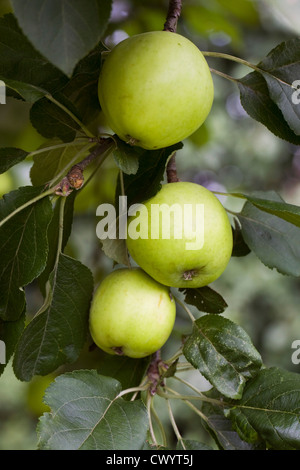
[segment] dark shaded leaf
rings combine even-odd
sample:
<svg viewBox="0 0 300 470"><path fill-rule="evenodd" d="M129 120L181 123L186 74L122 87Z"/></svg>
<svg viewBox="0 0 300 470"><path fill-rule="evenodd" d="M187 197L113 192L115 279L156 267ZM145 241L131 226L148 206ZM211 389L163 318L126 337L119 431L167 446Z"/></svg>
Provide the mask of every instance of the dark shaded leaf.
<svg viewBox="0 0 300 470"><path fill-rule="evenodd" d="M0 375L2 374L6 366L13 354L17 343L24 329L25 325L25 313L24 311L18 320L10 322L11 321L4 321L0 320L0 341L3 341L5 346L5 362L3 365L0 361ZM1 352L1 344L0 346L0 354Z"/></svg>
<svg viewBox="0 0 300 470"><path fill-rule="evenodd" d="M25 301L25 297L22 288L39 276L45 267L47 258L48 250L47 230L53 214L51 204L48 197L47 196L35 203L30 205L18 213L4 224L0 229L0 249L1 253L0 266L0 317L4 320L14 321L18 319L24 309ZM17 208L28 202L43 192L43 188L39 187L32 187L28 186L9 193L0 201L0 220L2 220Z"/></svg>
<svg viewBox="0 0 300 470"><path fill-rule="evenodd" d="M27 156L28 154L29 153L21 149L15 148L1 148L0 151L0 174L5 172L12 167L17 164L24 160Z"/></svg>
<svg viewBox="0 0 300 470"><path fill-rule="evenodd" d="M208 313L219 314L223 312L228 306L222 296L208 286L200 288L182 288L178 289L185 295L185 300L184 300L187 304L195 306L200 311Z"/></svg>
<svg viewBox="0 0 300 470"><path fill-rule="evenodd" d="M38 52L34 49L32 45L24 35L19 27L15 18L11 13L0 19L0 76L4 81L7 79L32 85L39 87L53 93L62 88L67 82L67 78L64 74L51 64Z"/></svg>
<svg viewBox="0 0 300 470"><path fill-rule="evenodd" d="M21 380L28 381L35 375L46 375L55 370L62 364L73 362L77 359L86 339L88 328L88 313L93 290L93 280L90 270L78 261L61 254L57 265L49 277L48 295L42 308L26 328L18 344L13 363L16 376Z"/></svg>
<svg viewBox="0 0 300 470"><path fill-rule="evenodd" d="M296 145L300 145L300 136L297 135L292 131L284 118L282 113L270 96L267 84L263 76L257 72L252 72L238 81L238 85L240 90L242 105L248 114L254 119L266 126L272 133L278 137Z"/></svg>
<svg viewBox="0 0 300 470"><path fill-rule="evenodd" d="M100 40L105 31L110 15L112 0L89 0L89 2L82 0L71 1L67 0L12 0L14 12L23 31L33 44L50 62L54 64L67 75L71 76L73 70L78 61L90 52Z"/></svg>
<svg viewBox="0 0 300 470"><path fill-rule="evenodd" d="M43 137L50 138L48 139L58 137L64 142L70 142L74 140L76 136L76 133L80 128L79 124L68 114L56 104L50 101L46 98L43 98L34 103L30 111L30 119L32 124ZM59 98L66 107L76 115L77 113L72 103L67 100L62 94Z"/></svg>

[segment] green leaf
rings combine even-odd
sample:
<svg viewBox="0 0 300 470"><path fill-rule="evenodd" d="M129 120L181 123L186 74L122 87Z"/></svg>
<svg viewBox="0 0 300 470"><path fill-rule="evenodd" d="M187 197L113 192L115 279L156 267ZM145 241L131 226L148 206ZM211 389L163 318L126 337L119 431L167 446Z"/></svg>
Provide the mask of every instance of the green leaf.
<svg viewBox="0 0 300 470"><path fill-rule="evenodd" d="M127 200L128 206L134 203L142 202L154 196L161 188L161 183L163 180L167 162L170 157L178 150L182 148L183 144L179 143L173 146L158 150L153 151L143 150L139 158L139 167L137 173L133 175L128 175L124 174L124 185L125 193L128 199ZM118 207L118 197L121 193L120 182L118 182L116 193L116 207Z"/></svg>
<svg viewBox="0 0 300 470"><path fill-rule="evenodd" d="M198 310L203 312L217 314L224 312L228 305L222 297L222 296L208 286L200 288L182 288L178 289L186 296L184 300L187 304L195 306Z"/></svg>
<svg viewBox="0 0 300 470"><path fill-rule="evenodd" d="M47 262L45 268L39 277L38 281L41 292L45 295L46 285L50 275L54 268L57 255L59 233L60 215L60 210L61 198L56 203L54 208L53 215L52 219L49 225L47 234L48 238L48 244L49 248ZM78 193L74 191L66 198L64 205L63 226L63 231L62 244L61 249L63 251L68 241L71 232L73 220L74 206L75 198Z"/></svg>
<svg viewBox="0 0 300 470"><path fill-rule="evenodd" d="M277 104L290 128L293 130L296 135L300 136L300 108L298 98L293 84L296 80L300 80L300 38L294 38L280 44L271 51L265 59L258 64L259 68L263 69L267 73L262 73L267 83L270 95L273 101Z"/></svg>
<svg viewBox="0 0 300 470"><path fill-rule="evenodd" d="M205 426L212 437L220 449L227 450L255 450L256 446L242 440L237 432L233 429L231 421L224 416L223 407L216 403L204 401L201 408L202 413L206 416L205 422ZM204 393L209 399L213 399L222 404L224 399L215 389L212 389Z"/></svg>
<svg viewBox="0 0 300 470"><path fill-rule="evenodd" d="M237 215L242 227L242 234L245 241L250 248L265 265L271 269L276 268L280 273L295 276L300 276L300 229L294 225L274 215L261 210L248 201L244 206L241 212Z"/></svg>
<svg viewBox="0 0 300 470"><path fill-rule="evenodd" d="M38 426L38 433L39 439L38 448L42 450L136 450L142 449L147 436L148 420L146 408L140 400L129 402L117 397L121 390L121 384L114 379L97 374L95 370L81 370L59 376L51 386L47 389L45 401L52 411L43 415Z"/></svg>
<svg viewBox="0 0 300 470"><path fill-rule="evenodd" d="M38 154L33 157L33 164L30 171L30 176L32 184L36 186L48 183L50 181L61 172L64 171L63 177L71 167L73 165L84 158L87 154L86 146L86 142L82 143L78 143L74 142L72 145L62 146L58 148L49 149L42 153ZM53 141L48 141L39 148L42 149L61 144L61 141L57 140L51 140Z"/></svg>
<svg viewBox="0 0 300 470"><path fill-rule="evenodd" d="M102 52L106 49L103 44L99 43L94 50L78 63L70 80L64 88L63 92L76 107L81 116L84 123L88 123L98 116L100 111L100 107L98 95L98 84L102 60Z"/></svg>
<svg viewBox="0 0 300 470"><path fill-rule="evenodd" d="M5 85L16 92L26 101L30 103L33 103L44 97L48 92L39 87L19 81L15 80L7 79L5 77Z"/></svg>
<svg viewBox="0 0 300 470"><path fill-rule="evenodd" d="M189 450L189 451L193 450L197 451L204 450L210 450L210 451L214 450L213 448L203 443L193 440L184 439L180 441L179 441L176 447L176 450L181 450L181 451L185 450Z"/></svg>
<svg viewBox="0 0 300 470"><path fill-rule="evenodd" d="M5 346L5 356L6 364L0 364L0 375L2 374L6 366L13 354L17 343L24 329L25 325L25 310L18 320L14 321L4 321L0 320L0 340L4 342Z"/></svg>
<svg viewBox="0 0 300 470"><path fill-rule="evenodd" d="M279 194L273 191L263 192L257 191L251 194L231 193L233 196L242 198L246 199L250 202L255 206L261 210L274 215L300 228L300 207L292 204L287 203L283 200Z"/></svg>
<svg viewBox="0 0 300 470"><path fill-rule="evenodd" d="M107 354L103 352L99 361L99 366L97 366L97 371L102 375L111 377L117 380L121 383L123 389L125 389L139 385L144 375L149 364L149 358L139 359L133 359L125 356L119 357ZM132 397L129 393L128 397L130 398ZM128 398L125 395L125 399Z"/></svg>
<svg viewBox="0 0 300 470"><path fill-rule="evenodd" d="M38 50L52 63L70 77L73 70L78 61L90 52L100 40L105 31L110 15L112 0L90 0L87 2L84 0L76 0L76 2L68 0L37 0L12 0L12 4L14 12L23 31L35 47Z"/></svg>
<svg viewBox="0 0 300 470"><path fill-rule="evenodd" d="M21 149L15 148L1 148L0 151L0 174L4 173L5 172L12 167L17 164L24 160L27 156L28 154L29 153Z"/></svg>
<svg viewBox="0 0 300 470"><path fill-rule="evenodd" d="M253 379L249 380L245 387L242 399L231 407L226 407L226 415L232 422L233 426L244 440L254 443L262 439L266 442L269 448L277 450L300 450L300 404L299 400L300 388L300 375L273 367L261 370Z"/></svg>
<svg viewBox="0 0 300 470"><path fill-rule="evenodd" d="M266 82L263 76L257 72L253 72L238 80L238 86L240 90L242 105L247 113L254 119L266 126L269 130L271 132L278 137L296 145L300 145L300 137L293 132L284 118L282 113L270 96L269 90Z"/></svg>
<svg viewBox="0 0 300 470"><path fill-rule="evenodd" d="M93 287L93 279L89 269L76 260L61 254L57 265L49 278L48 295L42 308L26 328L18 344L14 359L14 370L16 375L20 380L29 381L35 375L46 375L55 370L62 364L73 362L77 359L86 339L88 328L88 316Z"/></svg>
<svg viewBox="0 0 300 470"><path fill-rule="evenodd" d="M27 285L40 275L46 264L48 249L47 230L52 217L52 207L48 197L44 198L22 210L5 223L0 229L0 249L1 253L0 268L0 319L12 321L17 320L23 311L25 303L25 296L22 288ZM38 187L23 187L4 196L0 203L0 220L2 220L16 209L42 193L44 188Z"/></svg>
<svg viewBox="0 0 300 470"><path fill-rule="evenodd" d="M241 228L239 224L235 218L234 221L235 226L236 227L232 228L233 232L233 245L232 256L239 257L245 256L249 254L251 251L247 244L246 244L242 234Z"/></svg>
<svg viewBox="0 0 300 470"><path fill-rule="evenodd" d="M42 98L34 103L30 111L30 119L32 124L41 135L49 139L57 137L64 142L70 142L74 140L76 136L76 133L80 128L79 124L68 114L56 104L50 101L46 98ZM65 106L75 115L79 118L77 111L69 100L61 94L57 100L59 101Z"/></svg>
<svg viewBox="0 0 300 470"><path fill-rule="evenodd" d="M19 82L18 89L21 82L24 93L26 84L41 88L53 93L60 89L67 81L67 77L53 65L46 61L44 57L34 49L32 45L24 35L19 27L15 18L12 14L3 16L0 20L0 76L4 81L8 80L8 84L15 80L15 85Z"/></svg>
<svg viewBox="0 0 300 470"><path fill-rule="evenodd" d="M141 148L128 145L124 142L115 136L114 137L117 143L117 147L114 149L113 153L114 159L117 165L122 171L124 173L128 175L135 174L137 173L139 165L139 157L145 152Z"/></svg>
<svg viewBox="0 0 300 470"><path fill-rule="evenodd" d="M220 316L212 315L205 315L194 322L193 331L184 344L183 352L186 358L219 392L228 397L235 399L239 399L242 395L246 380L255 374L261 368L262 364L261 357L253 345L247 333L239 326L227 319Z"/></svg>

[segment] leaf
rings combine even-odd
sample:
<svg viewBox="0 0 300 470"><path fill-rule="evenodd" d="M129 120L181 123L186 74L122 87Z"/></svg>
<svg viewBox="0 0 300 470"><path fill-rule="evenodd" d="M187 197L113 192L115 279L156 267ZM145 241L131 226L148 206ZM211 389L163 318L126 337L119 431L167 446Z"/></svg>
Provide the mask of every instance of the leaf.
<svg viewBox="0 0 300 470"><path fill-rule="evenodd" d="M24 160L27 156L28 152L24 151L24 150L16 148L1 148L0 151L0 174L4 173L5 172L15 165L19 163Z"/></svg>
<svg viewBox="0 0 300 470"><path fill-rule="evenodd" d="M26 328L18 344L13 363L15 373L19 380L28 381L35 375L46 375L55 370L62 364L73 362L77 359L86 339L88 327L88 319L89 307L93 289L93 279L89 269L76 260L61 254L58 262L49 279L48 296L42 308Z"/></svg>
<svg viewBox="0 0 300 470"><path fill-rule="evenodd" d="M48 249L47 230L52 217L52 207L48 197L44 198L22 210L4 224L0 229L0 249L1 253L0 268L0 319L12 321L17 320L23 311L25 303L24 293L22 288L27 285L40 275L46 264ZM44 188L39 187L35 187L23 187L4 196L0 203L0 220L2 220L16 209L41 194Z"/></svg>
<svg viewBox="0 0 300 470"><path fill-rule="evenodd" d="M187 360L221 393L227 397L238 399L242 396L244 386L247 379L252 376L259 370L262 365L261 357L253 345L247 333L239 326L229 320L219 316L211 315L205 315L194 322L193 331L184 344L183 352Z"/></svg>
<svg viewBox="0 0 300 470"><path fill-rule="evenodd" d="M179 441L176 447L176 450L180 450L182 451L186 450L190 451L193 450L198 451L203 450L207 450L211 451L214 450L213 448L205 444L194 440L182 439L183 440Z"/></svg>
<svg viewBox="0 0 300 470"><path fill-rule="evenodd" d="M86 143L78 143L74 142L72 145L62 146L58 148L49 149L44 152L33 157L34 162L31 168L30 173L31 181L34 186L45 184L52 180L56 176L65 169L66 174L70 167L85 157L87 153L86 148ZM58 140L54 140L46 142L40 149L51 147L62 143Z"/></svg>
<svg viewBox="0 0 300 470"><path fill-rule="evenodd" d="M232 422L233 426L244 440L254 443L262 439L266 442L269 448L277 450L300 450L300 406L299 402L300 386L300 375L273 367L271 368L262 370L246 384L244 392L240 401L231 407L226 407L226 415Z"/></svg>
<svg viewBox="0 0 300 470"><path fill-rule="evenodd" d="M54 93L67 83L67 78L64 74L51 64L45 60L43 56L33 48L32 44L28 40L19 27L15 18L11 13L0 18L0 76L4 81L8 80L8 84L13 82L22 83L24 92L24 84L32 85Z"/></svg>
<svg viewBox="0 0 300 470"><path fill-rule="evenodd" d="M57 137L64 142L70 142L74 140L76 136L76 133L80 128L79 124L68 114L56 104L50 101L46 98L42 98L34 103L30 111L30 119L32 124L41 135L49 139ZM60 95L58 100L70 110L76 116L77 112L72 103L64 97Z"/></svg>
<svg viewBox="0 0 300 470"><path fill-rule="evenodd" d="M71 76L73 70L78 61L90 52L100 40L105 31L110 15L112 0L89 0L89 2L82 0L12 0L12 4L14 12L23 31L33 44L50 62L54 64L67 75Z"/></svg>
<svg viewBox="0 0 300 470"><path fill-rule="evenodd" d="M78 63L70 80L64 88L63 92L76 107L80 114L84 123L88 123L98 116L100 111L100 107L98 95L98 84L102 61L102 52L107 49L101 43L96 46L97 47Z"/></svg>
<svg viewBox="0 0 300 470"><path fill-rule="evenodd" d="M0 364L0 375L2 374L6 366L13 354L17 343L25 326L25 310L18 320L14 321L4 321L0 320L0 340L4 342L5 346L5 356L6 364Z"/></svg>
<svg viewBox="0 0 300 470"><path fill-rule="evenodd" d="M235 228L232 228L233 232L233 245L232 256L239 257L245 256L251 252L250 248L248 246L245 242L243 237L242 234L241 228L236 219L234 219Z"/></svg>
<svg viewBox="0 0 300 470"><path fill-rule="evenodd" d="M145 152L141 148L128 145L115 136L114 137L117 143L117 146L113 152L114 159L117 165L122 171L124 173L128 175L135 174L137 173L139 165L139 157Z"/></svg>
<svg viewBox="0 0 300 470"><path fill-rule="evenodd" d="M45 268L41 274L38 279L39 286L41 291L44 296L46 285L50 275L54 268L57 255L57 251L59 234L60 214L60 207L61 199L59 199L54 207L53 216L48 228L48 244L49 248L47 262ZM63 251L68 241L71 232L73 220L74 206L75 198L78 193L74 191L66 198L64 205L63 226L62 251Z"/></svg>
<svg viewBox="0 0 300 470"><path fill-rule="evenodd" d="M112 377L120 382L123 390L131 387L138 386L143 378L147 368L149 364L149 358L139 359L134 359L124 356L120 357L115 356L104 353L102 355L102 359L99 360L99 365L96 370L102 375ZM130 393L127 397L131 398ZM124 397L126 400L127 396Z"/></svg>
<svg viewBox="0 0 300 470"><path fill-rule="evenodd" d="M142 449L146 439L148 424L147 410L140 400L129 402L117 397L121 390L121 384L114 379L97 374L95 370L83 370L65 374L58 377L52 385L47 389L45 401L52 411L43 415L38 426L38 433L39 439L38 448L42 450L137 450Z"/></svg>
<svg viewBox="0 0 300 470"><path fill-rule="evenodd" d="M163 182L166 165L168 160L177 150L181 149L183 145L181 142L173 146L158 150L152 151L144 150L139 157L139 169L135 175L128 175L124 174L124 187L127 198L128 206L134 203L142 202L154 196L161 188L161 182ZM118 182L116 193L116 207L118 207L118 197L121 193L120 182Z"/></svg>
<svg viewBox="0 0 300 470"><path fill-rule="evenodd" d="M241 103L245 110L252 118L266 126L269 130L271 132L278 137L296 145L300 145L300 137L292 131L284 118L282 113L270 96L269 90L266 82L263 76L257 72L253 72L238 80L238 85L241 96Z"/></svg>
<svg viewBox="0 0 300 470"><path fill-rule="evenodd" d="M204 401L201 410L206 417L205 422L205 426L218 446L220 448L224 450L255 450L255 446L242 440L237 432L233 429L231 421L224 416L223 408L213 403ZM214 389L212 389L203 393L210 399L217 399L221 404L223 400L219 393Z"/></svg>
<svg viewBox="0 0 300 470"><path fill-rule="evenodd" d="M242 227L242 234L247 244L251 249L264 264L271 269L276 268L280 273L295 276L300 276L300 229L280 218L259 209L248 201L244 206L241 212L237 215Z"/></svg>
<svg viewBox="0 0 300 470"><path fill-rule="evenodd" d="M16 92L26 101L30 103L33 103L47 95L48 92L39 87L29 84L20 81L7 79L5 77L5 85Z"/></svg>
<svg viewBox="0 0 300 470"><path fill-rule="evenodd" d="M271 51L265 59L257 65L267 73L262 73L267 83L270 95L273 101L277 104L290 128L293 130L296 135L300 136L300 109L298 100L293 85L296 79L300 80L300 38L294 38L280 44Z"/></svg>
<svg viewBox="0 0 300 470"><path fill-rule="evenodd" d="M236 197L240 197L246 199L250 202L255 206L261 210L274 215L300 228L300 207L292 204L287 203L283 200L279 194L273 191L263 192L257 191L251 194L232 193L230 194Z"/></svg>
<svg viewBox="0 0 300 470"><path fill-rule="evenodd" d="M217 314L224 312L228 305L222 297L222 296L208 286L200 288L182 288L178 289L186 296L184 300L187 304L195 306L198 310L203 312Z"/></svg>

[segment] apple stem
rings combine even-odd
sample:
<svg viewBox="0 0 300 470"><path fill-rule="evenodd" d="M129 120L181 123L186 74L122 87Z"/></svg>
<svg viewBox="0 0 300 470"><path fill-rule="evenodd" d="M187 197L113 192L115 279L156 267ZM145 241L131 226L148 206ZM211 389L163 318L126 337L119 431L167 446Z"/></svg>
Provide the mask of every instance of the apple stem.
<svg viewBox="0 0 300 470"><path fill-rule="evenodd" d="M179 182L179 180L177 176L177 172L175 156L176 154L174 153L169 160L167 166L166 171L168 184L169 183Z"/></svg>
<svg viewBox="0 0 300 470"><path fill-rule="evenodd" d="M178 20L181 14L182 4L182 0L170 0L169 5L166 21L164 25L164 31L176 32Z"/></svg>

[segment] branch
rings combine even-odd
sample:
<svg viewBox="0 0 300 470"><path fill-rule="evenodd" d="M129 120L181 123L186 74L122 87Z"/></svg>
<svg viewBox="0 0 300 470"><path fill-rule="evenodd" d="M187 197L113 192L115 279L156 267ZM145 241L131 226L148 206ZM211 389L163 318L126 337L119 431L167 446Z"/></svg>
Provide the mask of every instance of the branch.
<svg viewBox="0 0 300 470"><path fill-rule="evenodd" d="M164 31L176 32L178 20L181 14L182 2L182 0L170 0L169 5L166 22L165 21L164 27Z"/></svg>
<svg viewBox="0 0 300 470"><path fill-rule="evenodd" d="M169 0L169 6L166 21L164 25L164 31L176 32L177 28L177 23L179 18L181 14L182 4L182 0ZM168 162L166 171L167 175L167 179L168 183L178 182L177 174L175 156L175 152Z"/></svg>
<svg viewBox="0 0 300 470"><path fill-rule="evenodd" d="M74 189L78 190L83 186L84 182L84 178L83 173L84 169L100 155L105 153L111 147L114 142L112 138L102 138L91 153L80 162L74 165L67 174L58 185L56 189L56 194L62 196L68 196L72 191Z"/></svg>

